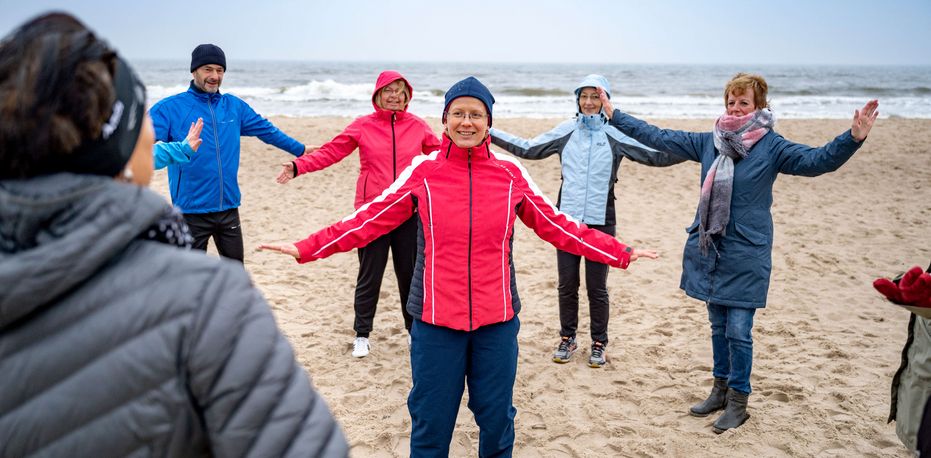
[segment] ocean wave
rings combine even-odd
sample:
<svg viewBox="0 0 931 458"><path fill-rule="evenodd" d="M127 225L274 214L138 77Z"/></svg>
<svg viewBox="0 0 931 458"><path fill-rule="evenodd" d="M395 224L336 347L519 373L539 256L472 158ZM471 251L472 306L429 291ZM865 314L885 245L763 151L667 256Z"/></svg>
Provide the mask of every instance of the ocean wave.
<svg viewBox="0 0 931 458"><path fill-rule="evenodd" d="M499 89L496 92L501 94L523 96L534 97L559 96L564 96L568 93L564 90L560 89L530 88L508 87Z"/></svg>
<svg viewBox="0 0 931 458"><path fill-rule="evenodd" d="M371 95L373 86L368 84L345 84L330 80L315 80L307 83L288 87L241 86L228 88L227 92L242 98L265 116L359 116L372 112ZM716 118L723 110L723 102L720 96L695 94L688 95L658 94L642 96L619 93L612 98L615 106L634 115L652 118ZM770 103L780 119L805 118L848 118L871 97L864 95L816 95L794 94L790 92L771 94ZM495 117L560 118L575 115L575 98L569 93L542 95L529 95L520 91L516 95L503 91L496 94ZM924 88L924 95L890 96L880 97L882 115L912 118L931 118L931 89ZM408 110L420 116L438 117L444 106L444 91L428 88L415 93ZM187 90L187 86L178 85L148 86L150 105L165 97Z"/></svg>

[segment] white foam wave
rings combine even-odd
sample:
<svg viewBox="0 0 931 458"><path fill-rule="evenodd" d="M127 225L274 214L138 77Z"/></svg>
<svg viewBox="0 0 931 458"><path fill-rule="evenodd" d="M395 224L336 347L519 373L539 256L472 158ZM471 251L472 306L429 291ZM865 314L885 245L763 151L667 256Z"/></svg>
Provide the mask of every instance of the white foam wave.
<svg viewBox="0 0 931 458"><path fill-rule="evenodd" d="M254 86L229 87L226 91L244 99L260 113L267 116L359 116L372 112L371 95L374 88L372 84L347 84L329 80L315 80L299 85L281 88ZM715 118L723 112L723 102L719 96L683 95L624 96L620 94L613 100L616 107L638 116L653 118ZM867 101L863 98L854 96L798 96L774 97L770 102L780 119L803 118L848 118ZM493 113L498 117L560 118L572 116L575 112L573 96L542 96L502 95L497 97ZM915 118L931 118L931 96L909 96L905 97L890 97L882 99L880 111L883 116L895 116ZM439 117L443 108L444 98L424 89L415 93L408 111L420 116ZM180 85L166 86L153 85L148 87L150 105L165 97L187 90L187 86Z"/></svg>

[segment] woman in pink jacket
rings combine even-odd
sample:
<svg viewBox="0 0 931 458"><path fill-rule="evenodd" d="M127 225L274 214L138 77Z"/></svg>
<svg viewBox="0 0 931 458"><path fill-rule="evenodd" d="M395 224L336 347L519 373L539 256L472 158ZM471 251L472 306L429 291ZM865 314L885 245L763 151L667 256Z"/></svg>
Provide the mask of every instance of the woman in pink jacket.
<svg viewBox="0 0 931 458"><path fill-rule="evenodd" d="M360 172L357 182L354 205L357 209L381 194L418 155L427 154L439 148L440 142L426 121L406 111L412 95L412 85L397 71L384 71L378 77L372 100L376 112L356 119L341 133L334 138L311 153L283 165L283 169L276 180L283 185L299 175L323 169L341 160L359 148ZM406 329L410 333L412 318L405 308L416 259L417 226L415 219L411 218L392 231L380 237L358 250L360 265L355 293L354 308L355 312L354 329L356 333L352 355L360 358L368 355L370 347L368 338L372 328L382 280L390 248L399 289L402 312Z"/></svg>

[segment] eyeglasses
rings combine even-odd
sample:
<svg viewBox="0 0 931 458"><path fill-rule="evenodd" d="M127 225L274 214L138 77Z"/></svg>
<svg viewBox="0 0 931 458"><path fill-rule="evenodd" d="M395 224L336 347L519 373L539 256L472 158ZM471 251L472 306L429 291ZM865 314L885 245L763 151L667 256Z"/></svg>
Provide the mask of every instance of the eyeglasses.
<svg viewBox="0 0 931 458"><path fill-rule="evenodd" d="M592 102L596 102L600 100L600 96L598 94L586 95L585 96L584 94L579 96L579 100L581 101L585 101L587 100Z"/></svg>
<svg viewBox="0 0 931 458"><path fill-rule="evenodd" d="M386 95L401 95L404 91L404 90L400 88L396 89L388 88L390 87L386 87L382 89L382 93Z"/></svg>
<svg viewBox="0 0 931 458"><path fill-rule="evenodd" d="M462 120L468 118L469 120L478 122L482 121L486 118L486 114L477 112L469 113L464 112L460 111L454 111L452 112L447 112L448 116L457 120Z"/></svg>

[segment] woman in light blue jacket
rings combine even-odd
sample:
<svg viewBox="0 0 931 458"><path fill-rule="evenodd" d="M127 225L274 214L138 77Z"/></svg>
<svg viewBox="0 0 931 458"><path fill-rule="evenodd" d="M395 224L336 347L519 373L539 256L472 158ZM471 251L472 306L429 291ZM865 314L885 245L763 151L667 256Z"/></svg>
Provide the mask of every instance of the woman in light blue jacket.
<svg viewBox="0 0 931 458"><path fill-rule="evenodd" d="M607 124L607 119L603 113L598 88L603 88L610 98L610 85L604 76L593 74L585 77L575 89L577 115L529 141L495 128L490 128L491 142L520 158L536 160L559 154L561 163L562 182L557 205L560 210L592 228L614 236L616 225L614 185L622 158L626 157L639 163L654 166L666 166L682 162L684 158L656 151L646 147ZM560 341L553 356L553 362L567 363L577 348L576 337L578 318L581 257L557 249L558 290L560 317ZM609 298L606 283L609 266L586 259L586 283L590 309L592 342L589 367L598 368L605 364L608 339Z"/></svg>
<svg viewBox="0 0 931 458"><path fill-rule="evenodd" d="M683 270L680 286L686 294L707 303L712 339L714 384L707 400L690 408L691 415L703 417L717 410L726 409L712 426L716 433L740 426L750 417L746 412L747 400L751 390L752 342L751 330L756 309L765 307L770 278L773 226L771 210L773 184L780 173L813 177L839 169L859 148L876 120L878 101L872 100L854 114L852 127L822 147L815 148L788 141L773 130L774 116L767 100L768 87L762 76L739 73L725 86L724 97L726 112L716 121L712 132L696 133L661 129L614 109L606 93L600 95L611 124L644 144L701 163L702 184L699 203L694 223L687 229L688 237L683 256Z"/></svg>

